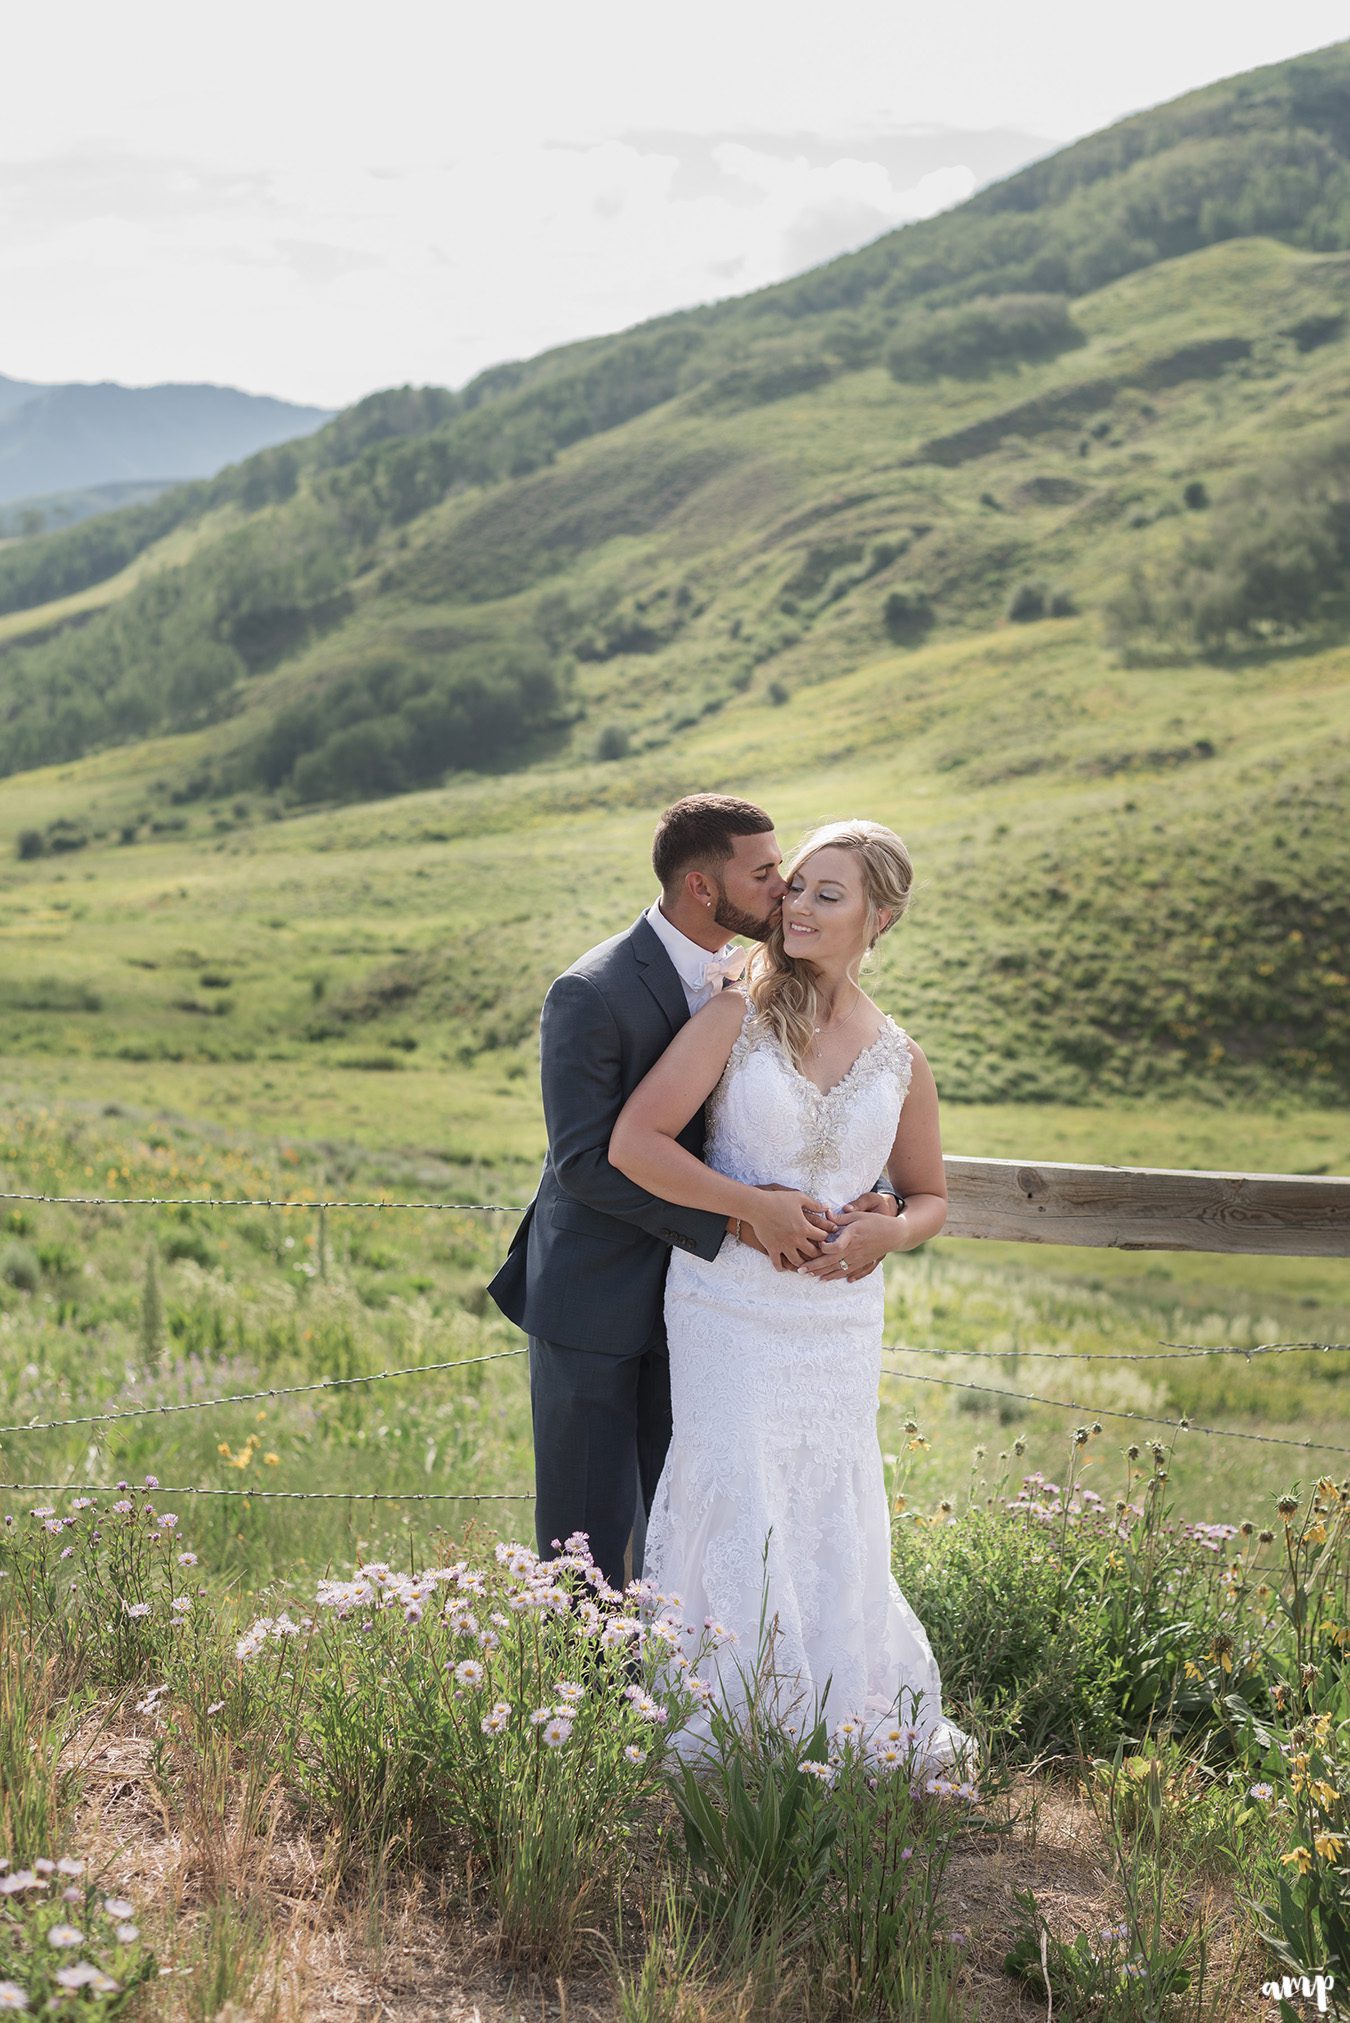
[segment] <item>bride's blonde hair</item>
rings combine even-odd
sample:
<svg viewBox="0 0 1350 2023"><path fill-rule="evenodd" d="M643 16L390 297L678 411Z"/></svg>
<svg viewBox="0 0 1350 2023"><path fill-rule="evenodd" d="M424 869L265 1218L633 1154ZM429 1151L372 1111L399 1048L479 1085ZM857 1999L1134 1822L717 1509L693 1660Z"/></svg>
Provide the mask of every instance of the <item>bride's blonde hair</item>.
<svg viewBox="0 0 1350 2023"><path fill-rule="evenodd" d="M782 873L788 885L807 859L825 847L847 850L859 858L867 907L867 950L902 917L908 906L913 882L913 865L902 839L886 826L861 818L826 825L814 831L798 846ZM813 965L787 954L782 919L752 954L749 967L748 993L754 1006L799 1068L802 1064L818 1023L819 995ZM881 925L883 911L891 917Z"/></svg>

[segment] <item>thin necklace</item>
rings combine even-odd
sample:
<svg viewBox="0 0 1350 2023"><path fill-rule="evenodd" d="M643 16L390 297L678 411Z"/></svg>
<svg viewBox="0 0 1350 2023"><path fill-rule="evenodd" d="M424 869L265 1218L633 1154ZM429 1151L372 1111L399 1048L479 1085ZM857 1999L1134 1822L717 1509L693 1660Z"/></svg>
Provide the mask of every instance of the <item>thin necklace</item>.
<svg viewBox="0 0 1350 2023"><path fill-rule="evenodd" d="M839 1022L840 1031L848 1024L856 1013L863 995L859 986L855 984L855 1001L849 1012L843 1020ZM814 1034L818 1037L823 1029L820 1024L813 1027Z"/></svg>

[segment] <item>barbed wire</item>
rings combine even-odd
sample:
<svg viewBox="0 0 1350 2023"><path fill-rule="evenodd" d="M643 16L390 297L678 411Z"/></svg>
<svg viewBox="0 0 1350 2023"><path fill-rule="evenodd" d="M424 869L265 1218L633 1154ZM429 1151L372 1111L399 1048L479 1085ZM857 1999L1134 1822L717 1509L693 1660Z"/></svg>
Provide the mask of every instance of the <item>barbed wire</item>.
<svg viewBox="0 0 1350 2023"><path fill-rule="evenodd" d="M125 1410L42 1421L34 1419L0 1426L0 1437L17 1433L33 1433L120 1422L300 1395L322 1390L347 1388L415 1375L435 1373L527 1355L528 1349L521 1347L464 1358L393 1368L345 1378L325 1378L302 1384L269 1387L203 1399L132 1407ZM963 1357L991 1357L999 1353L1092 1362L1182 1359L1219 1355L1253 1356L1302 1350L1348 1350L1350 1344L1301 1342L1259 1345L1251 1348L1195 1346L1144 1352L1012 1351L1006 1352L893 1344L884 1345L887 1353Z"/></svg>
<svg viewBox="0 0 1350 2023"><path fill-rule="evenodd" d="M156 1484L156 1494L162 1497L207 1496L242 1497L258 1500L327 1500L372 1501L387 1500L483 1502L510 1501L533 1501L535 1492L412 1492L361 1490L333 1491L289 1491L207 1486L169 1486ZM0 1484L0 1492L70 1492L115 1495L128 1493L119 1485L72 1483L22 1483Z"/></svg>
<svg viewBox="0 0 1350 2023"><path fill-rule="evenodd" d="M1077 1411L1093 1419L1109 1417L1168 1428L1174 1433L1188 1431L1215 1437L1242 1440L1338 1454L1350 1454L1350 1447L1280 1436L1270 1436L1233 1429L1222 1429L1193 1423L1185 1413L1167 1418L1122 1409L1104 1408L1070 1400L1051 1399L1044 1396L883 1367L882 1374L903 1382L926 1383Z"/></svg>
<svg viewBox="0 0 1350 2023"><path fill-rule="evenodd" d="M111 1207L134 1206L228 1208L261 1208L279 1210L393 1209L436 1212L473 1212L523 1214L525 1208L506 1204L370 1199L359 1200L189 1196L185 1197L127 1197L88 1195L57 1195L41 1193L0 1191L0 1200L39 1204Z"/></svg>
<svg viewBox="0 0 1350 2023"><path fill-rule="evenodd" d="M466 1358L384 1370L365 1375L342 1378L326 1378L299 1385L275 1387L205 1399L135 1407L111 1413L86 1415L44 1422L32 1421L0 1426L0 1436L14 1433L47 1431L86 1425L115 1423L144 1417L202 1410L217 1406L256 1402L264 1398L275 1399L319 1390L342 1388L375 1383L386 1379L449 1370L528 1354L527 1347L520 1347Z"/></svg>
<svg viewBox="0 0 1350 2023"><path fill-rule="evenodd" d="M1239 1356L1248 1359L1256 1356L1299 1351L1350 1351L1350 1343L1300 1342L1255 1345L1251 1347L1165 1344L1161 1349L1144 1352L958 1348L934 1347L918 1344L884 1344L890 1353L982 1358L988 1360L1009 1356L1018 1359L1056 1359L1095 1362L1162 1360L1185 1360L1215 1356Z"/></svg>
<svg viewBox="0 0 1350 2023"><path fill-rule="evenodd" d="M0 1426L0 1437L130 1421L146 1417L168 1415L372 1384L396 1378L436 1373L525 1356L529 1349L521 1347L469 1357L394 1368L343 1378L324 1378L297 1385L267 1387L209 1398L139 1406L108 1413L78 1415L47 1421L31 1420ZM1252 1348L1197 1346L1142 1352L1013 1351L1009 1354L1091 1362L1161 1360L1186 1360L1211 1355L1256 1355L1308 1350L1345 1350L1350 1344L1309 1342L1259 1345ZM1080 1405L1075 1401L1056 1401L989 1385L967 1384L888 1369L883 1373L899 1378L912 1374L914 1381L940 1383L999 1396L1066 1406L1107 1416L1143 1417ZM999 1352L885 1344L884 1353L899 1355L984 1356ZM1314 1444L1212 1428L1195 1428L1215 1436L1270 1440L1274 1443L1306 1446ZM1172 1420L1157 1419L1149 1423L1172 1425ZM1332 1447L1325 1451L1350 1451Z"/></svg>

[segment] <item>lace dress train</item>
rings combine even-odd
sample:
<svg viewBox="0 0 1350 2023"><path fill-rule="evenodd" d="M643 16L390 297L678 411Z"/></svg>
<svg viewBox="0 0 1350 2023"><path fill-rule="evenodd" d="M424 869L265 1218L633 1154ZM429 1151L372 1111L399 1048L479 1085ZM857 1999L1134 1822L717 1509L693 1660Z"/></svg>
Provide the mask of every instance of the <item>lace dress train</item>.
<svg viewBox="0 0 1350 2023"><path fill-rule="evenodd" d="M928 1772L952 1760L968 1740L941 1712L941 1679L927 1635L891 1572L889 1508L876 1426L884 1311L882 1273L852 1284L775 1271L762 1253L728 1242L711 1262L678 1250L671 1257L665 1297L674 1431L648 1526L645 1574L685 1625L713 1622L734 1636L705 1667L723 1704L735 1711L755 1689L770 1716L800 1733L822 1712L830 1727L851 1719L869 1745L899 1724ZM705 1157L714 1168L744 1181L793 1184L836 1208L870 1186L886 1164L910 1078L911 1058L905 1034L890 1020L840 1083L824 1094L805 1078L749 1008L710 1107ZM707 1744L706 1718L673 1738L683 1754L696 1754ZM761 1649L768 1663L751 1687Z"/></svg>

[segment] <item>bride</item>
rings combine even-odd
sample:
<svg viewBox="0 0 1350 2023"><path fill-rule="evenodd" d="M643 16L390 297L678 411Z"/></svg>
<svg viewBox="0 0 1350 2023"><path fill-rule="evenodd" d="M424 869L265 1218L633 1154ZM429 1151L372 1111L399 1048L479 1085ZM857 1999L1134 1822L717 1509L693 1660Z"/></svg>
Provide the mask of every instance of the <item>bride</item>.
<svg viewBox="0 0 1350 2023"><path fill-rule="evenodd" d="M822 1713L869 1749L899 1734L929 1770L959 1754L968 1738L942 1715L939 1671L924 1629L891 1575L889 1511L876 1426L884 1311L880 1257L935 1237L945 1223L946 1193L934 1079L922 1051L861 989L861 960L907 908L913 867L902 840L880 824L855 819L816 830L790 860L780 922L751 960L747 992L727 988L691 1019L626 1102L609 1144L612 1165L664 1200L725 1213L750 1240L726 1242L712 1262L675 1249L665 1292L674 1432L647 1529L646 1577L659 1591L678 1595L685 1623L715 1622L736 1636L716 1659L718 1696L734 1712L753 1690L770 1716L797 1732ZM903 1202L900 1217L844 1209L884 1167ZM706 1164L678 1145L678 1134L707 1102ZM766 1671L753 1675L764 1622L771 1626Z"/></svg>

